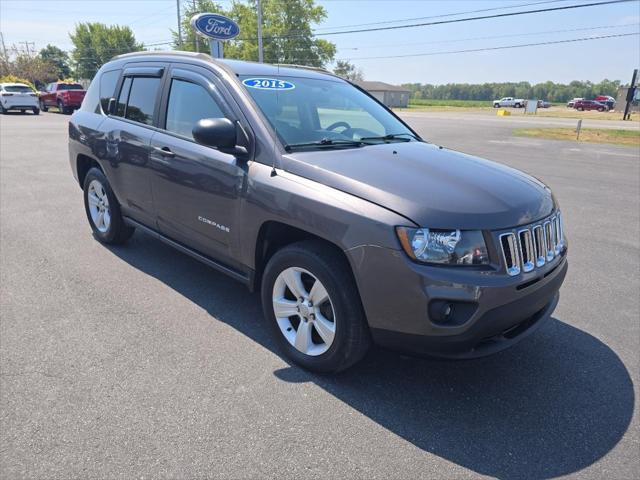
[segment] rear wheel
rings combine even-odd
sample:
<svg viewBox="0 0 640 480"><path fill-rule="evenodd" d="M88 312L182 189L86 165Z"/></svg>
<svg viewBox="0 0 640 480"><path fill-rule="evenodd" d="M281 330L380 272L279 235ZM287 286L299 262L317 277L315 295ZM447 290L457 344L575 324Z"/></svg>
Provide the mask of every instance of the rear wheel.
<svg viewBox="0 0 640 480"><path fill-rule="evenodd" d="M33 114L35 115L39 115L40 113L40 109L36 107L37 108L33 108Z"/></svg>
<svg viewBox="0 0 640 480"><path fill-rule="evenodd" d="M519 103L517 103L513 106L516 108L521 108L521 104Z"/></svg>
<svg viewBox="0 0 640 480"><path fill-rule="evenodd" d="M316 241L307 241L288 246L277 252L269 261L265 269L262 284L262 302L265 317L270 325L282 350L290 360L310 370L320 372L336 372L346 369L361 359L369 347L370 337L359 295L350 271L344 259L332 247Z"/></svg>
<svg viewBox="0 0 640 480"><path fill-rule="evenodd" d="M97 239L103 243L112 244L118 244L126 242L134 232L134 228L126 225L122 216L119 204L103 172L97 168L91 168L87 174L84 181L84 198L85 210L91 227Z"/></svg>
<svg viewBox="0 0 640 480"><path fill-rule="evenodd" d="M0 114L5 114L7 111L0 103Z"/></svg>
<svg viewBox="0 0 640 480"><path fill-rule="evenodd" d="M585 109L582 107L577 107L576 109L579 111L583 111Z"/></svg>
<svg viewBox="0 0 640 480"><path fill-rule="evenodd" d="M598 107L598 109L596 109L600 112L602 112L606 109L603 107Z"/></svg>

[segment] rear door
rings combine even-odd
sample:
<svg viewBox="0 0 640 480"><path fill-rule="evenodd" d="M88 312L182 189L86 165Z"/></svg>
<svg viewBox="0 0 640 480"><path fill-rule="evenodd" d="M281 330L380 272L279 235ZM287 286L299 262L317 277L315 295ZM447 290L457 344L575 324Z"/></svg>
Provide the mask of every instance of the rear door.
<svg viewBox="0 0 640 480"><path fill-rule="evenodd" d="M153 137L150 164L152 175L152 185L159 229L168 237L208 255L230 263L237 227L238 202L246 177L246 162L237 162L235 156L195 143L191 131L198 120L205 118L228 118L236 122L237 117L221 93L222 86L208 70L195 66L176 64L166 79L159 125L160 129Z"/></svg>
<svg viewBox="0 0 640 480"><path fill-rule="evenodd" d="M151 151L151 140L156 128L163 76L167 69L167 65L154 63L141 66L126 66L116 92L116 110L105 121L101 128L105 135L107 158L110 165L110 182L120 202L124 214L152 228L156 228L149 168L149 158Z"/></svg>

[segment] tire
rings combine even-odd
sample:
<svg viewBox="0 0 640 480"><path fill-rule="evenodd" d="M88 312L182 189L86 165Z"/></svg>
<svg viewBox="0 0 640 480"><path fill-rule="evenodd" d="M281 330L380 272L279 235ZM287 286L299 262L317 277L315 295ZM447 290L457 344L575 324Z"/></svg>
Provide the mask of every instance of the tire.
<svg viewBox="0 0 640 480"><path fill-rule="evenodd" d="M21 108L20 113L24 115L26 112L26 110L22 109Z"/></svg>
<svg viewBox="0 0 640 480"><path fill-rule="evenodd" d="M598 112L604 112L605 110L605 108L603 107L598 107Z"/></svg>
<svg viewBox="0 0 640 480"><path fill-rule="evenodd" d="M583 107L577 107L576 110L581 111L585 110L584 109Z"/></svg>
<svg viewBox="0 0 640 480"><path fill-rule="evenodd" d="M498 103L494 103L493 106L495 108L499 108L500 106L500 104Z"/></svg>
<svg viewBox="0 0 640 480"><path fill-rule="evenodd" d="M113 192L107 179L101 170L95 167L90 169L85 178L83 187L85 211L90 225L96 238L101 242L107 244L121 244L127 241L131 237L135 230L134 228L126 225L121 214L120 206ZM103 212L100 217L100 211L108 213L108 218Z"/></svg>
<svg viewBox="0 0 640 480"><path fill-rule="evenodd" d="M63 101L58 100L57 104L58 110L59 108L59 113L64 114L68 113L67 112L67 110L64 106L62 102Z"/></svg>
<svg viewBox="0 0 640 480"><path fill-rule="evenodd" d="M311 371L326 373L344 370L362 359L370 345L370 336L359 294L348 265L342 256L330 246L318 241L305 241L287 246L274 254L267 264L264 272L261 289L262 304L265 318L271 327L279 345L285 356L297 364ZM315 305L305 302L325 297L320 289L312 290L318 281L326 293L326 299ZM283 316L276 318L274 298L279 298ZM296 288L306 301L295 300L297 295L292 293ZM298 341L299 333L308 333L300 338L308 340ZM297 284L293 289L288 286Z"/></svg>
<svg viewBox="0 0 640 480"><path fill-rule="evenodd" d="M0 103L0 114L5 114L7 111Z"/></svg>
<svg viewBox="0 0 640 480"><path fill-rule="evenodd" d="M42 99L39 100L40 109L41 111L46 112L48 111L48 107L47 107Z"/></svg>
<svg viewBox="0 0 640 480"><path fill-rule="evenodd" d="M38 108L33 108L33 114L35 115L39 115L40 113L40 109Z"/></svg>
<svg viewBox="0 0 640 480"><path fill-rule="evenodd" d="M514 108L521 108L521 104L520 103L516 103L514 106Z"/></svg>

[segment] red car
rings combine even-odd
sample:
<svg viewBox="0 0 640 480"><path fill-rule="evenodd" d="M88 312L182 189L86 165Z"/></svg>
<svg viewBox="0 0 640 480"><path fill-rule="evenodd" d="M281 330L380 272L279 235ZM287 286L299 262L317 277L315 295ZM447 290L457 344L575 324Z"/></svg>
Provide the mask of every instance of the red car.
<svg viewBox="0 0 640 480"><path fill-rule="evenodd" d="M579 111L590 110L596 110L601 112L610 110L608 106L602 103L592 100L579 100L574 103L574 108Z"/></svg>
<svg viewBox="0 0 640 480"><path fill-rule="evenodd" d="M42 111L46 112L51 107L56 107L62 113L67 114L80 107L86 92L82 86L78 83L60 82L54 82L47 85L44 92L40 92L39 104Z"/></svg>

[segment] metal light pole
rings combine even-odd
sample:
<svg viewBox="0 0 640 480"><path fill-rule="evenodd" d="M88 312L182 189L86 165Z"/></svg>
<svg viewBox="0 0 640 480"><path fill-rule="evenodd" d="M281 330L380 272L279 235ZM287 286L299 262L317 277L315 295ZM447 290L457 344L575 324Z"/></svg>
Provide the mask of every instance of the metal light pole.
<svg viewBox="0 0 640 480"><path fill-rule="evenodd" d="M177 19L178 33L179 49L183 49L183 42L181 24L180 2L180 0L176 0L177 12Z"/></svg>
<svg viewBox="0 0 640 480"><path fill-rule="evenodd" d="M261 64L264 61L263 56L263 49L262 26L262 15L261 0L257 0L257 23L258 45L258 60Z"/></svg>
<svg viewBox="0 0 640 480"><path fill-rule="evenodd" d="M194 35L194 48L196 52L199 52L199 42L198 35ZM193 0L192 3L193 7L193 11L192 14L195 14L196 10L196 0Z"/></svg>
<svg viewBox="0 0 640 480"><path fill-rule="evenodd" d="M626 100L626 104L623 116L623 120L630 120L630 113L631 103L633 102L635 95L638 72L638 69L634 69L630 86L627 92Z"/></svg>

